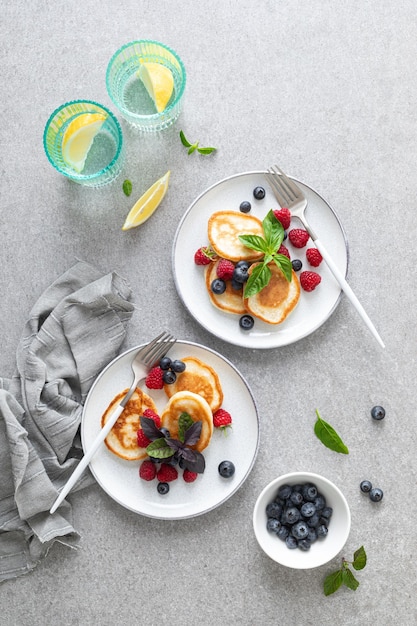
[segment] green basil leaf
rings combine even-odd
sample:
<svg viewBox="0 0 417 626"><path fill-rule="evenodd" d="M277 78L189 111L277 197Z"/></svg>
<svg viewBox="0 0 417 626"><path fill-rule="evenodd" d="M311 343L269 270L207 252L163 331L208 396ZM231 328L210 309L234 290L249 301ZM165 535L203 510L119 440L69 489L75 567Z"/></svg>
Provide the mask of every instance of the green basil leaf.
<svg viewBox="0 0 417 626"><path fill-rule="evenodd" d="M215 147L206 147L200 148L200 147L196 149L200 154L207 155L217 150Z"/></svg>
<svg viewBox="0 0 417 626"><path fill-rule="evenodd" d="M355 570L359 570L363 569L366 565L367 561L367 556L365 550L363 546L361 546L354 554L354 560L352 564Z"/></svg>
<svg viewBox="0 0 417 626"><path fill-rule="evenodd" d="M292 282L292 265L290 259L284 255L280 254L276 254L272 257L277 266L280 268L288 282Z"/></svg>
<svg viewBox="0 0 417 626"><path fill-rule="evenodd" d="M266 241L267 241L268 247L272 251L277 251L281 245L284 239L284 230L281 223L275 216L271 209L265 217L262 223Z"/></svg>
<svg viewBox="0 0 417 626"><path fill-rule="evenodd" d="M324 581L324 595L328 596L335 592L342 585L343 579L343 575L342 570L338 570L330 574L326 577Z"/></svg>
<svg viewBox="0 0 417 626"><path fill-rule="evenodd" d="M261 236L257 235L247 234L249 235L239 235L239 240L247 247L254 250L262 252L265 254L269 252L267 244L265 240Z"/></svg>
<svg viewBox="0 0 417 626"><path fill-rule="evenodd" d="M354 576L350 569L345 567L342 572L342 576L343 582L348 588L355 591L358 587L360 583L359 582Z"/></svg>
<svg viewBox="0 0 417 626"><path fill-rule="evenodd" d="M263 289L269 282L271 275L271 270L267 265L263 264L256 265L252 271L245 286L244 293L244 297L249 297L254 295Z"/></svg>
<svg viewBox="0 0 417 626"><path fill-rule="evenodd" d="M132 183L129 179L125 179L123 183L123 192L124 192L126 196L130 196L132 192Z"/></svg>
<svg viewBox="0 0 417 626"><path fill-rule="evenodd" d="M182 144L186 147L191 147L191 143L187 140L182 130L180 132L180 137Z"/></svg>
<svg viewBox="0 0 417 626"><path fill-rule="evenodd" d="M328 448L336 452L344 454L349 454L349 451L347 447L343 442L341 438L331 425L324 421L320 416L318 410L316 410L317 420L314 426L314 431L319 440Z"/></svg>
<svg viewBox="0 0 417 626"><path fill-rule="evenodd" d="M146 450L149 456L156 458L165 459L170 457L174 455L174 450L167 444L165 438L161 438L155 440L147 446Z"/></svg>

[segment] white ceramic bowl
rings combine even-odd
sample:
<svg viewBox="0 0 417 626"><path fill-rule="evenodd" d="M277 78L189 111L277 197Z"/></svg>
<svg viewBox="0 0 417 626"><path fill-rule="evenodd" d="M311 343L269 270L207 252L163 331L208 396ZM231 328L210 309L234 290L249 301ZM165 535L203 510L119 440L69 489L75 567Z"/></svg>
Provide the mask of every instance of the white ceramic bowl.
<svg viewBox="0 0 417 626"><path fill-rule="evenodd" d="M259 545L268 556L275 561L287 567L298 569L309 569L323 565L335 557L342 549L345 544L349 534L351 521L350 511L346 500L341 491L329 480L317 474L305 472L288 473L279 477L270 482L261 492L254 507L253 520L254 532ZM310 483L315 484L318 490L326 499L327 505L333 508L333 514L330 521L328 534L324 539L319 539L313 543L308 551L303 551L298 548L294 549L289 549L284 542L266 528L267 520L266 507L275 497L280 487L285 484L291 484Z"/></svg>

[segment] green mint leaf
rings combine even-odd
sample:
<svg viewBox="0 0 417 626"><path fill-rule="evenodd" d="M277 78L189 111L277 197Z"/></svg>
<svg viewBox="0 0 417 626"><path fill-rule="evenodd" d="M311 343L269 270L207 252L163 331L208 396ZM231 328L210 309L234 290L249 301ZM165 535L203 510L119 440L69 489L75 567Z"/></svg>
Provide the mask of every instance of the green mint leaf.
<svg viewBox="0 0 417 626"><path fill-rule="evenodd" d="M174 451L168 444L164 438L160 438L155 440L147 446L146 450L148 455L155 458L164 459L171 457L174 453Z"/></svg>
<svg viewBox="0 0 417 626"><path fill-rule="evenodd" d="M190 428L194 423L194 422L188 413L184 412L180 415L178 422L178 429L179 441L184 442L185 433L189 427Z"/></svg>
<svg viewBox="0 0 417 626"><path fill-rule="evenodd" d="M266 264L262 263L255 266L250 275L246 283L244 291L244 297L250 297L254 295L263 289L269 282L271 275L271 270Z"/></svg>
<svg viewBox="0 0 417 626"><path fill-rule="evenodd" d="M202 148L198 147L197 150L200 154L207 155L217 150L215 147L206 147Z"/></svg>
<svg viewBox="0 0 417 626"><path fill-rule="evenodd" d="M342 584L343 580L343 574L342 570L338 570L328 575L325 579L323 587L324 587L324 593L327 597L338 590Z"/></svg>
<svg viewBox="0 0 417 626"><path fill-rule="evenodd" d="M181 129L180 134L181 143L187 148L191 147L192 144L187 140L183 131Z"/></svg>
<svg viewBox="0 0 417 626"><path fill-rule="evenodd" d="M355 591L359 585L360 584L354 576L350 569L348 568L343 568L342 575L343 583L350 589Z"/></svg>
<svg viewBox="0 0 417 626"><path fill-rule="evenodd" d="M126 196L130 196L132 192L132 183L129 179L125 179L123 183L123 192L124 192Z"/></svg>
<svg viewBox="0 0 417 626"><path fill-rule="evenodd" d="M261 252L265 254L269 253L269 249L267 243L261 236L257 235L247 234L249 235L239 235L240 241L247 247L254 250Z"/></svg>
<svg viewBox="0 0 417 626"><path fill-rule="evenodd" d="M359 570L363 569L366 565L367 561L367 556L365 550L363 546L361 546L354 554L354 561L352 562L352 566L353 566L355 570Z"/></svg>
<svg viewBox="0 0 417 626"><path fill-rule="evenodd" d="M318 410L316 409L317 420L314 426L314 431L318 439L328 448L336 452L344 454L349 454L349 450L333 427L322 419L319 414Z"/></svg>
<svg viewBox="0 0 417 626"><path fill-rule="evenodd" d="M273 259L276 264L281 270L288 282L292 282L292 265L290 259L284 255L280 254L273 255Z"/></svg>
<svg viewBox="0 0 417 626"><path fill-rule="evenodd" d="M281 223L275 216L272 209L268 212L262 223L266 241L271 252L275 252L279 249L284 239L284 230Z"/></svg>

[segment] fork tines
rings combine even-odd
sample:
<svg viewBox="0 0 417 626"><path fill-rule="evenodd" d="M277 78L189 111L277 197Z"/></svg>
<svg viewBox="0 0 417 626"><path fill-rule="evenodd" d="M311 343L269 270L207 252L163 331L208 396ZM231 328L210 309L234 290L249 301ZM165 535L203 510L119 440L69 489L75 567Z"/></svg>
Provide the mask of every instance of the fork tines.
<svg viewBox="0 0 417 626"><path fill-rule="evenodd" d="M267 175L267 179L273 187L280 205L284 206L302 197L301 191L293 181L287 177L285 173L276 165L269 168Z"/></svg>

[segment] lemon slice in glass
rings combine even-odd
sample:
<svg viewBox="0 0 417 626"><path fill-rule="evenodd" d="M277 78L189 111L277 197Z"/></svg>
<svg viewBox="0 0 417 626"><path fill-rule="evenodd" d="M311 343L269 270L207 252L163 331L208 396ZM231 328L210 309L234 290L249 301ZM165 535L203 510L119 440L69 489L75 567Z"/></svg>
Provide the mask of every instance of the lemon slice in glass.
<svg viewBox="0 0 417 626"><path fill-rule="evenodd" d="M143 83L149 95L154 102L157 110L160 114L166 108L171 98L174 88L174 81L172 73L169 68L159 63L151 62L144 62L141 66L138 72L139 77Z"/></svg>
<svg viewBox="0 0 417 626"><path fill-rule="evenodd" d="M80 173L83 171L86 159L95 137L100 130L107 116L101 113L82 113L70 122L64 133L62 141L62 155L65 162L76 171Z"/></svg>
<svg viewBox="0 0 417 626"><path fill-rule="evenodd" d="M134 205L127 216L124 224L121 230L128 230L144 223L154 212L158 207L165 196L168 188L169 177L171 172L169 170L165 175L156 181L139 199Z"/></svg>

